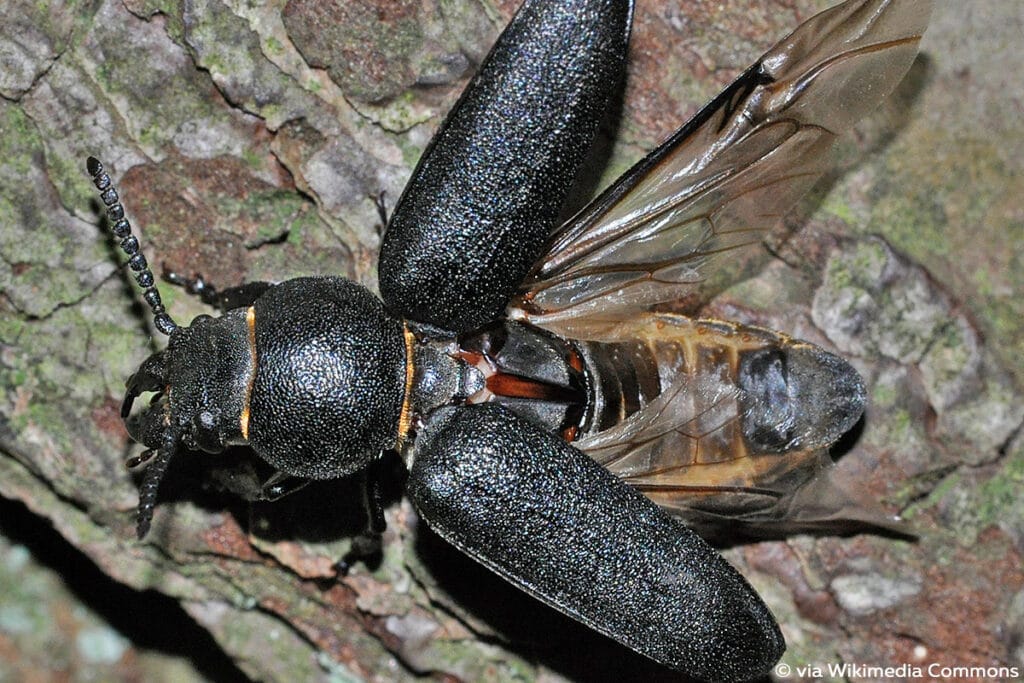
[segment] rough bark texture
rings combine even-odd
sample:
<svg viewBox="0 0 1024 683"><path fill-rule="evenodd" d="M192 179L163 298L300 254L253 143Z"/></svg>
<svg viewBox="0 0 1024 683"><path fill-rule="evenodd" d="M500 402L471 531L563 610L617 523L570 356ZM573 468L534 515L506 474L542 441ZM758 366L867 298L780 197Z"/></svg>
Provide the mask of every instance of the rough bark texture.
<svg viewBox="0 0 1024 683"><path fill-rule="evenodd" d="M45 3L11 0L0 11L0 534L0 681L46 671L79 677L165 679L188 664L151 649L208 661L219 646L228 656L198 673L214 679L394 681L427 675L446 680L617 680L660 675L655 667L518 594L416 525L407 501L390 505L383 563L333 583L330 568L361 524L354 486L346 482L315 487L277 505L249 508L209 484L216 459L184 456L172 465L149 540L137 544L132 531L136 489L121 461L134 452L117 416L123 380L159 344L99 220L83 159L96 154L110 166L152 264L223 285L317 273L343 274L374 287L378 223L373 196L397 197L420 151L517 3L368 0L356 11L328 1L90 0ZM843 141L835 171L788 221L797 230L762 270L721 269L725 289L707 308L714 315L764 324L840 350L866 377L872 404L838 467L843 482L907 517L921 535L915 543L876 535L798 537L731 548L728 553L772 605L790 645L782 662L794 668L843 661L864 665L1024 666L1024 440L1021 436L1024 334L1024 150L1022 17L1018 1L939 4L915 66L894 97ZM621 118L595 162L594 186L616 176L781 35L826 3L813 0L699 3L640 0ZM179 320L203 311L200 303L165 285L165 299ZM139 596L118 586L160 591L174 600ZM176 603L213 636L216 646L176 610Z"/></svg>

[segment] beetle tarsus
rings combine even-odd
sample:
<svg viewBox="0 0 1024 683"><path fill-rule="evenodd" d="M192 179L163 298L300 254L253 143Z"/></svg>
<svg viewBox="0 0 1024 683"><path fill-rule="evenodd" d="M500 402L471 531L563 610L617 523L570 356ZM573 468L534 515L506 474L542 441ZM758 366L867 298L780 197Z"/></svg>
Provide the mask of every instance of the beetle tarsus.
<svg viewBox="0 0 1024 683"><path fill-rule="evenodd" d="M125 462L125 467L130 470L140 469L149 464L153 457L156 453L156 449L148 449L139 454L128 458Z"/></svg>
<svg viewBox="0 0 1024 683"><path fill-rule="evenodd" d="M194 273L191 278L186 277L177 272L165 270L162 275L165 280L175 285L183 287L187 293L198 297L202 302L223 312L251 306L273 284L265 281L255 281L219 290L211 284L200 273Z"/></svg>
<svg viewBox="0 0 1024 683"><path fill-rule="evenodd" d="M380 533L373 533L368 531L353 537L349 551L334 564L335 573L340 577L347 576L353 566L359 562L370 566L375 566L380 562L382 551L382 537Z"/></svg>
<svg viewBox="0 0 1024 683"><path fill-rule="evenodd" d="M340 577L347 576L355 564L362 563L372 567L376 566L380 562L382 551L382 536L378 535L360 534L352 539L350 550L334 564L335 573Z"/></svg>

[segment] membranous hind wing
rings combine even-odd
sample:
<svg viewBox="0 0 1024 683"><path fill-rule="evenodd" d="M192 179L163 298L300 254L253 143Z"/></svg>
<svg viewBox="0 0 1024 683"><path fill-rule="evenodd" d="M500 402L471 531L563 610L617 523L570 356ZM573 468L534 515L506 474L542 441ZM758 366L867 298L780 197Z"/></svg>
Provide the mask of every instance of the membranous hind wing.
<svg viewBox="0 0 1024 683"><path fill-rule="evenodd" d="M509 316L590 345L620 344L622 355L637 347L659 353L657 391L633 391L633 406L614 424L589 425L574 444L671 511L707 528L732 519L752 529L786 530L833 526L837 519L889 527L894 519L852 500L830 482L827 449L860 417L865 399L863 383L847 362L823 350L769 331L648 312L651 306L695 294L713 258L759 241L825 171L833 141L893 90L911 65L930 14L930 2L911 0L849 0L810 19L781 41L683 127L553 235L549 247L509 308ZM592 381L627 386L631 378L597 378ZM603 413L614 413L616 406L605 402ZM596 374L613 372L609 363Z"/></svg>
<svg viewBox="0 0 1024 683"><path fill-rule="evenodd" d="M587 321L617 317L686 296L703 280L712 257L758 241L823 174L834 140L879 103L902 79L913 60L931 9L928 1L850 0L813 17L776 45L678 131L556 232L510 309L510 317L525 320L567 337L588 338Z"/></svg>
<svg viewBox="0 0 1024 683"><path fill-rule="evenodd" d="M714 320L697 320L669 313L645 313L626 321L594 324L595 341L577 343L586 359L615 359L591 364L595 403L575 446L672 513L711 533L740 524L752 535L841 526L841 521L896 528L895 518L853 501L822 472L830 462L826 449L858 420L865 404L865 387L858 373L844 360L817 347L767 329Z"/></svg>

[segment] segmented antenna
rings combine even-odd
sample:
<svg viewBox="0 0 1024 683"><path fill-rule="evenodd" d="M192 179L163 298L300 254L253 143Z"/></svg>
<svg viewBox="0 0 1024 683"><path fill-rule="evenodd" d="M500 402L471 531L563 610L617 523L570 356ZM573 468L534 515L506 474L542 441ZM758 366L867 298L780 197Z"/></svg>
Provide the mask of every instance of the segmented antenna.
<svg viewBox="0 0 1024 683"><path fill-rule="evenodd" d="M178 435L170 429L165 432L160 448L156 452L156 456L142 454L143 461L148 461L140 488L136 531L138 540L142 540L149 531L156 502L156 498L159 485L166 471L171 458L177 446Z"/></svg>
<svg viewBox="0 0 1024 683"><path fill-rule="evenodd" d="M138 240L132 233L131 225L125 216L124 207L120 204L118 195L109 176L105 171L102 163L91 155L87 160L87 169L100 193L100 198L107 209L107 215L113 234L121 240L119 246L129 258L128 265L135 274L136 281L143 290L143 297L154 314L154 324L159 331L168 336L177 329L177 325L166 311L162 303L160 295L156 287L154 277L140 248Z"/></svg>

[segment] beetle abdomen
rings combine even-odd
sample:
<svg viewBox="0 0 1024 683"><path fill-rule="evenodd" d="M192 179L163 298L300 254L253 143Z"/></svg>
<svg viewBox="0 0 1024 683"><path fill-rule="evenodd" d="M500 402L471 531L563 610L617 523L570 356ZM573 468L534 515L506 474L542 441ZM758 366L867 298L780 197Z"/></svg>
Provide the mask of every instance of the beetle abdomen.
<svg viewBox="0 0 1024 683"><path fill-rule="evenodd" d="M291 475L317 479L342 477L360 469L382 450L394 447L405 392L406 352L401 323L387 316L380 301L363 287L342 278L299 278L276 285L261 296L253 307L253 330L257 367L251 390L248 440L261 457L275 467Z"/></svg>
<svg viewBox="0 0 1024 683"><path fill-rule="evenodd" d="M866 401L864 383L850 363L817 347L765 329L712 320L695 320L674 314L650 313L628 322L610 323L594 333L602 342L575 342L591 376L590 416L574 445L659 504L694 523L716 525L724 519L741 517L746 525L775 522L788 515L789 495L820 470L827 457L827 448L859 419ZM651 393L652 377L657 377L658 393Z"/></svg>
<svg viewBox="0 0 1024 683"><path fill-rule="evenodd" d="M741 680L765 673L784 651L784 642L772 615L746 581L702 539L564 441L497 405L457 407L421 436L411 469L408 491L420 514L441 536L528 593L642 654L668 666L710 680Z"/></svg>
<svg viewBox="0 0 1024 683"><path fill-rule="evenodd" d="M615 341L575 342L586 363L591 388L590 409L581 430L583 438L599 439L602 432L616 429L627 420L640 421L650 413L669 407L676 429L689 437L693 463L705 464L757 455L827 447L852 426L861 415L865 402L864 385L856 371L844 360L817 347L767 329L714 320L696 320L674 314L651 314L609 328L607 338Z"/></svg>
<svg viewBox="0 0 1024 683"><path fill-rule="evenodd" d="M471 403L493 401L532 421L548 431L562 433L569 442L575 437L587 404L586 379L583 372L583 362L573 343L531 325L506 321L481 330L460 339L460 356L482 374L484 386L468 398Z"/></svg>

